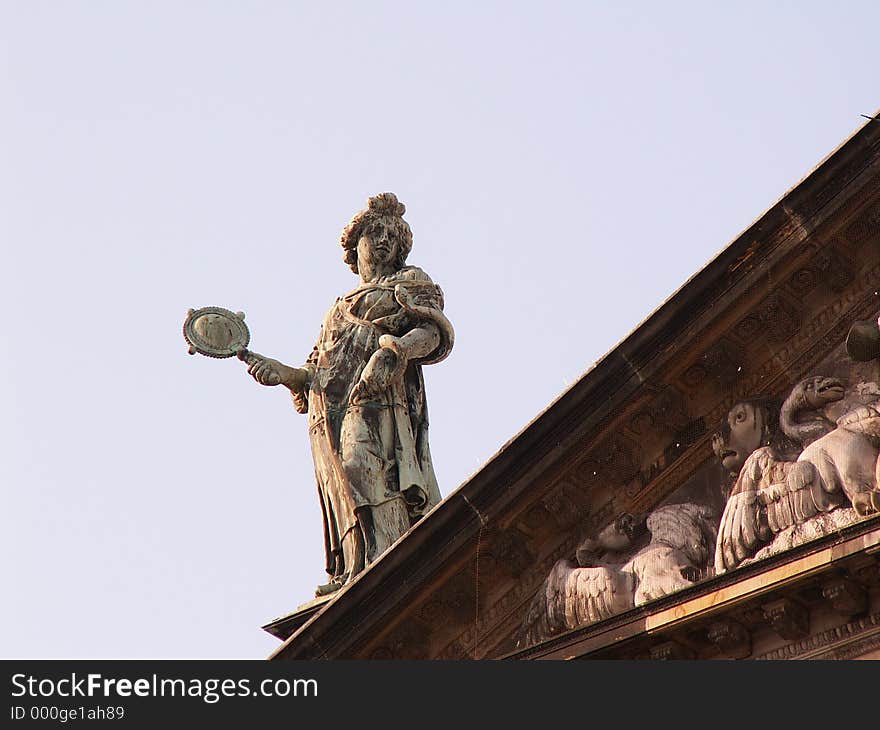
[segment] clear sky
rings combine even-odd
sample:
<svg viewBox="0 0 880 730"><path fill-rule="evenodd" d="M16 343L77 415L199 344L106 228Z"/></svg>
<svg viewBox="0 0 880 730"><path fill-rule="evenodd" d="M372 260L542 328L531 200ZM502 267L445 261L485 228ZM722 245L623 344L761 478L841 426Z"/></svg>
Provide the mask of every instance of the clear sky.
<svg viewBox="0 0 880 730"><path fill-rule="evenodd" d="M324 311L357 282L341 258L339 232L370 195L393 190L406 205L415 240L410 259L443 287L457 343L449 359L425 370L435 468L445 497L801 178L880 107L877 2L277 2L1 0L0 10L0 218L2 326L0 361L0 467L2 471L0 657L266 657L279 643L258 627L309 600L324 577L321 523L305 424L284 390L257 386L239 361L189 356L180 329L188 309L216 305L246 312L254 350L299 365L312 348Z"/></svg>

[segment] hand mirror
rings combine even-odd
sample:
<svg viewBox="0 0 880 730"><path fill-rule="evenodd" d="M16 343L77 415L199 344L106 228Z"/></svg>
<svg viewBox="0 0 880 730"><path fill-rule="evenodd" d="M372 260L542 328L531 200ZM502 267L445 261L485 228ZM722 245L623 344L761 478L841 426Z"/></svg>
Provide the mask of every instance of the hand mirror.
<svg viewBox="0 0 880 730"><path fill-rule="evenodd" d="M189 309L183 325L183 335L189 346L189 354L199 353L206 356L217 358L226 358L234 356L244 359L248 353L247 349L250 339L250 333L244 321L245 314L241 311L236 313L220 307L205 307L198 309Z"/></svg>

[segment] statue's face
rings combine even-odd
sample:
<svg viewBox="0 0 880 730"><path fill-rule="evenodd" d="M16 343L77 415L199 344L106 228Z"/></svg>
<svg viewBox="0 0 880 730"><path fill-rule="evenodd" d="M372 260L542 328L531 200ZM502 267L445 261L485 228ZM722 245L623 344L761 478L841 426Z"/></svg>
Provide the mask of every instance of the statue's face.
<svg viewBox="0 0 880 730"><path fill-rule="evenodd" d="M379 266L383 267L394 264L398 255L399 244L393 230L382 219L371 224L363 233L359 239L357 249L359 261L369 262L374 267Z"/></svg>
<svg viewBox="0 0 880 730"><path fill-rule="evenodd" d="M737 403L728 411L727 426L723 433L717 434L713 440L713 448L725 469L732 473L739 472L749 455L759 448L762 444L767 426L765 413L762 408L751 403Z"/></svg>

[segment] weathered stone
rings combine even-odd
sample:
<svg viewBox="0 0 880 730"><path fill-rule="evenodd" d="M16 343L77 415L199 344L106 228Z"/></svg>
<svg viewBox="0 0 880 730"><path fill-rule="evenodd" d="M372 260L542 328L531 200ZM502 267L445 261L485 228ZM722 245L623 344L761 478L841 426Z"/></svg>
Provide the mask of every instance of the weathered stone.
<svg viewBox="0 0 880 730"><path fill-rule="evenodd" d="M695 652L689 648L676 641L667 641L651 648L650 653L651 660L689 660L695 658Z"/></svg>
<svg viewBox="0 0 880 730"><path fill-rule="evenodd" d="M858 402L834 422L824 415L824 410L843 399L847 391L844 383L837 377L812 376L798 382L784 401L779 414L779 431L787 441L772 443L772 434L760 438L770 444L753 450L741 468L723 513L716 546L715 569L719 573L749 561L772 555L880 510L880 390L875 383L858 385L866 393L877 393L873 400ZM725 451L721 454L734 466L733 451ZM720 436L716 451L727 449ZM851 515L844 508L854 510Z"/></svg>
<svg viewBox="0 0 880 730"><path fill-rule="evenodd" d="M803 638L809 634L809 613L805 607L795 601L788 598L784 598L762 605L765 616L772 627L781 638L788 640L795 640Z"/></svg>
<svg viewBox="0 0 880 730"><path fill-rule="evenodd" d="M701 578L711 561L715 539L714 522L716 518L708 508L688 503L660 507L649 515L638 518L625 514L607 526L595 537L584 540L575 552L574 560L566 558L557 561L532 601L519 630L518 645L526 646L564 631L594 623L627 609L638 606L688 587Z"/></svg>
<svg viewBox="0 0 880 730"><path fill-rule="evenodd" d="M195 310L189 310L183 326L183 335L189 346L189 354L197 353L216 358L227 358L245 352L250 339L250 333L244 321L245 317L243 312L234 313L221 307L206 307Z"/></svg>
<svg viewBox="0 0 880 730"><path fill-rule="evenodd" d="M748 657L751 653L751 634L740 624L731 620L723 620L712 623L707 630L707 638L720 649L721 653L728 657L738 659Z"/></svg>
<svg viewBox="0 0 880 730"><path fill-rule="evenodd" d="M341 236L345 261L360 278L360 284L346 296L338 298L325 317L314 350L303 367L293 367L246 349L248 331L240 317L215 307L190 313L183 330L193 349L218 358L236 354L248 365L248 374L264 386L284 385L291 393L297 411L309 414L309 431L324 524L326 567L331 582L318 587L316 595L326 595L351 581L441 499L428 447L428 423L422 366L445 359L453 346L454 330L443 313L443 292L422 269L404 264L412 245L412 232L402 216L406 209L391 192L369 198L368 207L353 217Z"/></svg>
<svg viewBox="0 0 880 730"><path fill-rule="evenodd" d="M844 577L839 577L822 584L822 596L830 602L836 612L848 618L854 617L865 613L868 608L868 597L865 588L854 580Z"/></svg>

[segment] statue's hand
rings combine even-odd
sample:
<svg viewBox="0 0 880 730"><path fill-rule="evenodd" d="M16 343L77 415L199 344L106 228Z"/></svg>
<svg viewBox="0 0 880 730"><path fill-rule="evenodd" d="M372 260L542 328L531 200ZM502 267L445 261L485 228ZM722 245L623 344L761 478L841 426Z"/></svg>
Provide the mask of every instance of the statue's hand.
<svg viewBox="0 0 880 730"><path fill-rule="evenodd" d="M371 357L361 374L359 381L352 390L349 400L352 404L377 397L391 384L397 368L397 355L391 350L387 348L379 348Z"/></svg>
<svg viewBox="0 0 880 730"><path fill-rule="evenodd" d="M293 368L284 364L277 360L249 351L244 351L238 356L248 364L248 372L258 383L268 386L283 384L292 390L302 390L305 383L305 371L300 368Z"/></svg>

